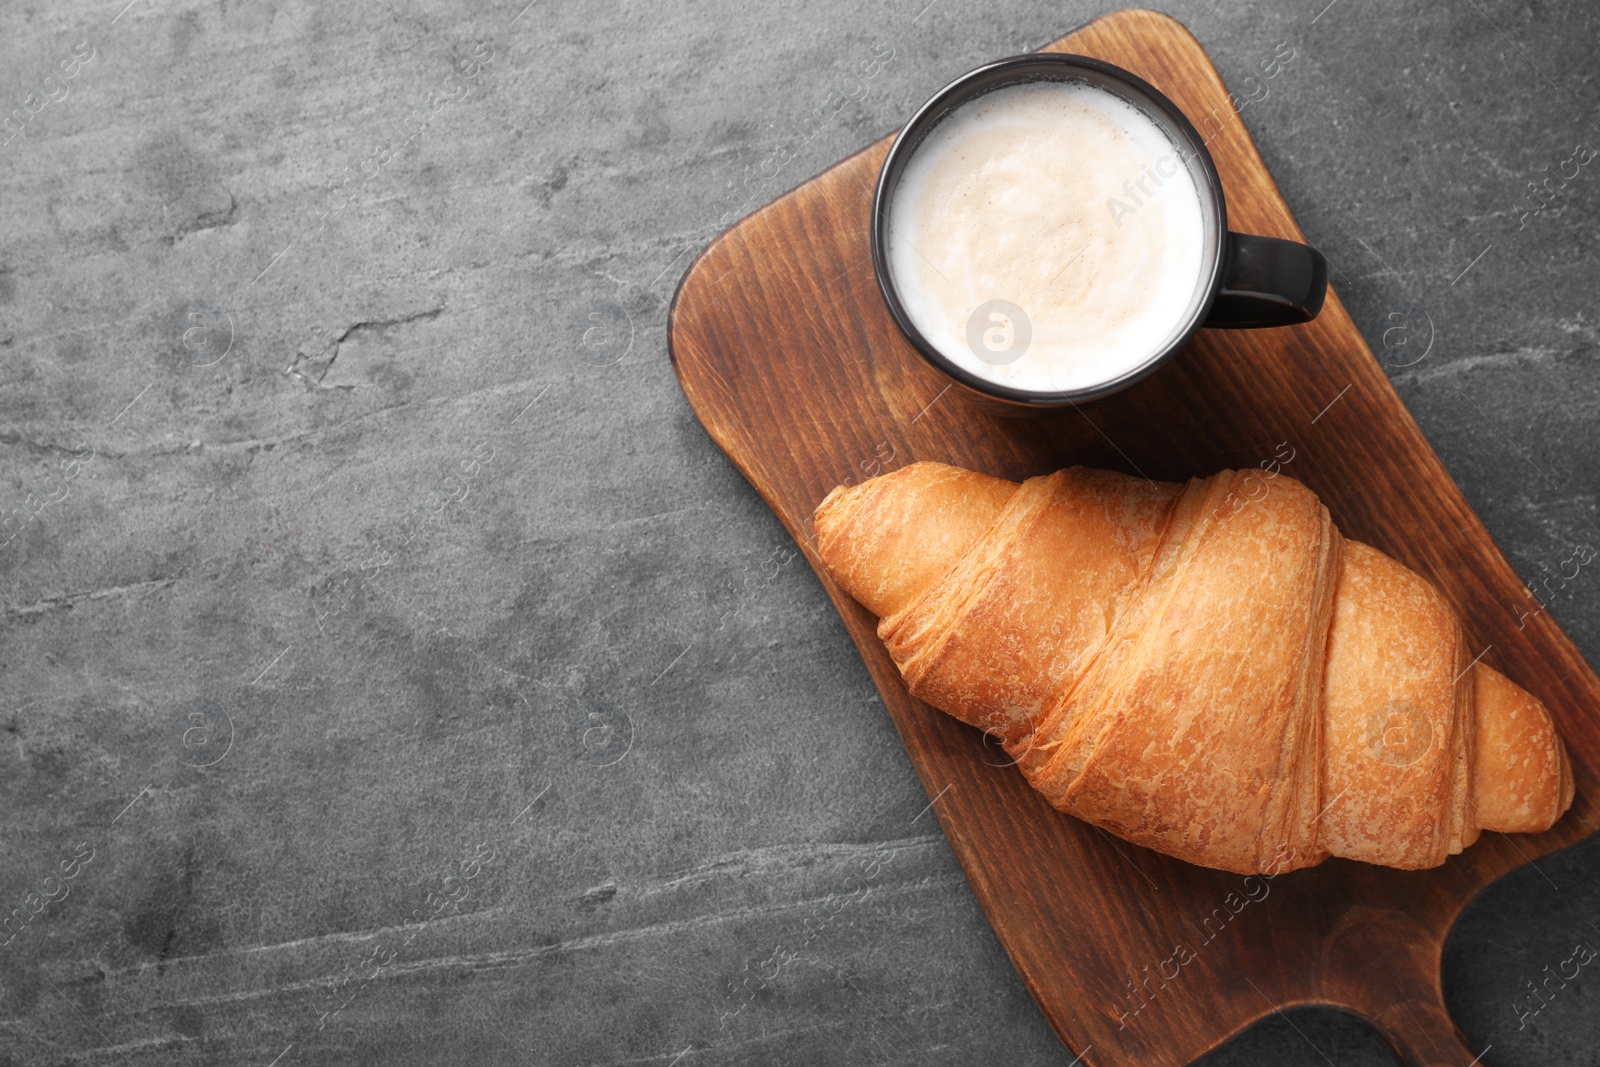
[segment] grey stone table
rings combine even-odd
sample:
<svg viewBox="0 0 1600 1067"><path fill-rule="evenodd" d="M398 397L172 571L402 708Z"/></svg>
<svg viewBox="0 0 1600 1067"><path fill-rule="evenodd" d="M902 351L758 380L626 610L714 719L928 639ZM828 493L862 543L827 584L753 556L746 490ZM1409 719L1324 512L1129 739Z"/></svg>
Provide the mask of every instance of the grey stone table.
<svg viewBox="0 0 1600 1067"><path fill-rule="evenodd" d="M690 257L725 225L887 132L943 82L984 60L1042 45L1102 10L1102 5L909 0L803 5L263 0L9 0L0 9L0 812L0 1064L1070 1064L985 925L843 627L775 520L695 423L665 359L666 305ZM1173 4L1235 86L1284 40L1298 59L1242 113L1284 192L1424 430L1512 560L1592 660L1600 655L1600 574L1569 562L1596 532L1597 170L1568 161L1600 138L1594 8L1580 2L1297 0L1291 4ZM1578 942L1600 943L1600 847L1583 847L1512 876L1468 912L1445 960L1456 1016L1492 1064L1596 1063L1600 971L1546 982ZM1391 1062L1364 1024L1329 1012L1275 1016L1210 1057L1214 1064ZM891 53L869 80L850 77L867 57Z"/></svg>

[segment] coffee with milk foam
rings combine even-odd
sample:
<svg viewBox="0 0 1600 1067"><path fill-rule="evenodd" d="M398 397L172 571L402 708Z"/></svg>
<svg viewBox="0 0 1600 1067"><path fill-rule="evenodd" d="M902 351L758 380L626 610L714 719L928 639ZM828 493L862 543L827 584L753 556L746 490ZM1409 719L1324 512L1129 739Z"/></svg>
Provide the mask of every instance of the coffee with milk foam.
<svg viewBox="0 0 1600 1067"><path fill-rule="evenodd" d="M888 255L891 276L905 310L924 337L952 362L991 382L1035 393L1089 389L1134 371L1167 346L1188 320L1204 264L1206 221L1199 190L1177 147L1154 119L1108 90L1083 81L1035 81L997 88L958 107L932 127L909 160L890 201Z"/></svg>

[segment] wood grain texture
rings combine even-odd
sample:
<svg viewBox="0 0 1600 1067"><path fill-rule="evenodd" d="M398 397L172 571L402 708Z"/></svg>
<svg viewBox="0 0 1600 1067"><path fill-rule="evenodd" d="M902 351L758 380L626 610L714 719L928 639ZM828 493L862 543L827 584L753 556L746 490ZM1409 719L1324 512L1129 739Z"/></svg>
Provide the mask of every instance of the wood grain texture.
<svg viewBox="0 0 1600 1067"><path fill-rule="evenodd" d="M1093 1064L1185 1064L1276 1007L1313 1003L1342 1007L1369 1019L1410 1063L1470 1063L1474 1058L1445 1010L1438 977L1442 944L1454 919L1475 892L1509 870L1576 841L1593 827L1600 682L1558 626L1534 604L1402 404L1335 293L1315 323L1273 331L1207 332L1147 381L1106 401L1046 418L1004 419L975 410L923 363L898 333L876 288L867 247L871 188L890 141L888 137L746 219L712 243L686 274L671 312L670 347L681 385L703 424L803 546L863 654L983 910L1049 1021L1073 1052ZM1317 491L1346 535L1371 543L1435 581L1459 609L1483 658L1547 702L1570 748L1579 785L1575 807L1551 832L1537 836L1484 835L1474 847L1433 871L1405 872L1338 860L1261 883L1193 866L1135 847L1053 810L978 732L910 698L875 633L875 619L829 581L814 553L811 512L830 489L916 460L935 459L1018 480L1076 463L1177 480L1269 460L1284 441L1295 453L1284 470ZM1170 95L1207 135L1227 195L1230 229L1304 240L1201 46L1178 22L1135 9L1102 18L1050 47L1099 57L1128 68Z"/></svg>

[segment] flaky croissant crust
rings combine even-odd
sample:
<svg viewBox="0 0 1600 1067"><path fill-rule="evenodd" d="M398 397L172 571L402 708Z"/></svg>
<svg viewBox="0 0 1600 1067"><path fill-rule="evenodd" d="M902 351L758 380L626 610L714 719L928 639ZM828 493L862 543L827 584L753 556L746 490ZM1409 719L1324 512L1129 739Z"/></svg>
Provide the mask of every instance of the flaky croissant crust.
<svg viewBox="0 0 1600 1067"><path fill-rule="evenodd" d="M1475 840L1481 829L1528 833L1547 829L1571 804L1574 782L1565 750L1543 703L1472 656L1458 618L1432 584L1373 548L1342 537L1314 493L1282 474L1261 495L1259 473L1227 471L1180 486L1078 467L1016 483L937 463L918 463L828 495L815 514L819 554L838 584L880 618L879 633L914 696L1000 738L1024 775L1055 806L1123 838L1194 863L1243 873L1280 872L1339 856L1402 868L1434 867Z"/></svg>

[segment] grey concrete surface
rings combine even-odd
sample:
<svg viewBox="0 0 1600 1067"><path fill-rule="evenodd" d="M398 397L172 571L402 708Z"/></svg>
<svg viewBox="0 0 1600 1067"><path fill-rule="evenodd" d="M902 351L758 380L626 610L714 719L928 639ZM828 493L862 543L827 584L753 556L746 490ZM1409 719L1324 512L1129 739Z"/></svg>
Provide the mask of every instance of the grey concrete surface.
<svg viewBox="0 0 1600 1067"><path fill-rule="evenodd" d="M978 911L844 629L774 519L697 426L665 359L665 309L690 256L729 222L889 131L937 86L983 60L1040 46L1108 7L1099 3L831 0L822 3L314 0L5 0L0 10L0 338L0 513L18 515L0 533L0 914L20 914L0 946L0 1064L1069 1064ZM1287 3L1171 3L1235 87L1285 39L1299 58L1242 117L1406 402L1525 580L1550 580L1596 532L1597 168L1562 163L1600 138L1596 11L1579 0L1297 0ZM1461 923L1444 964L1458 1020L1499 1064L1600 1063L1600 972L1588 966L1529 1011L1526 986L1600 935L1600 845L1541 863L1495 888ZM1314 1009L1272 1018L1207 1059L1212 1064L1388 1064L1386 1047L1359 1021ZM1549 606L1593 661L1600 655L1600 579L1587 568L1547 585ZM894 54L860 91L846 78L885 46ZM849 101L823 123L805 116L846 91Z"/></svg>

